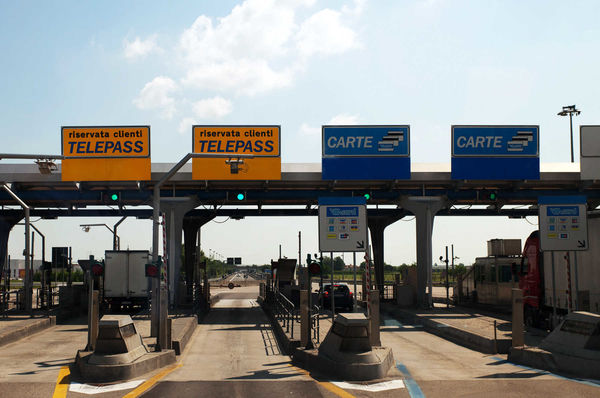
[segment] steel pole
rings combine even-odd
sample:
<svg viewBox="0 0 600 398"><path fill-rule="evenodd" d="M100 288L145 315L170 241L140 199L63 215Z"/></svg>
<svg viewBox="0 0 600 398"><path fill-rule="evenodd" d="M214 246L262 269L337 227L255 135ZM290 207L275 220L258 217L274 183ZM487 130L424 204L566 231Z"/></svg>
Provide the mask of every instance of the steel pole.
<svg viewBox="0 0 600 398"><path fill-rule="evenodd" d="M571 152L571 163L575 162L574 161L574 153L573 136L572 117L572 112L569 112L570 122L570 134Z"/></svg>
<svg viewBox="0 0 600 398"><path fill-rule="evenodd" d="M117 229L120 224L127 218L127 216L123 216L113 227L113 250L120 250L120 239L117 234Z"/></svg>
<svg viewBox="0 0 600 398"><path fill-rule="evenodd" d="M354 311L352 312L357 312L357 286L356 267L356 252L353 252L353 274L354 292L353 305Z"/></svg>
<svg viewBox="0 0 600 398"><path fill-rule="evenodd" d="M553 329L555 325L554 324L556 320L557 315L556 302L556 291L555 270L555 266L554 251L551 251L551 257L552 279L552 295L553 295L552 299L553 315L551 323L551 328Z"/></svg>
<svg viewBox="0 0 600 398"><path fill-rule="evenodd" d="M32 316L32 286L30 254L30 209L5 183L1 187L23 207L25 215L25 293L26 309Z"/></svg>
<svg viewBox="0 0 600 398"><path fill-rule="evenodd" d="M333 256L333 252L330 252L331 266L331 300L332 318L332 322L333 322L335 315L335 308L334 287L334 273Z"/></svg>

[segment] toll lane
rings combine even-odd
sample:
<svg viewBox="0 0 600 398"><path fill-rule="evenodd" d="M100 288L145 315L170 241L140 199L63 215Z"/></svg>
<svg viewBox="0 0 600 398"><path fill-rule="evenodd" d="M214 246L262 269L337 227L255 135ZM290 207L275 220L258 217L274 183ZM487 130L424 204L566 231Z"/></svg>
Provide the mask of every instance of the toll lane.
<svg viewBox="0 0 600 398"><path fill-rule="evenodd" d="M0 397L27 397L31 398L52 396L61 368L68 366L74 361L77 350L85 348L87 340L87 332L85 321L81 319L66 325L58 325L2 347L0 365Z"/></svg>
<svg viewBox="0 0 600 398"><path fill-rule="evenodd" d="M267 318L256 301L258 291L257 286L219 291L219 300L193 335L192 340L183 354L181 362L182 366L163 379L153 388L142 396L147 397L178 396L276 397L280 396L313 397L337 396L321 387L311 378L303 372L291 366L290 358L280 351Z"/></svg>
<svg viewBox="0 0 600 398"><path fill-rule="evenodd" d="M494 397L526 396L535 397L554 396L557 391L568 391L568 396L597 397L600 393L600 385L586 384L564 378L545 372L512 364L506 361L506 356L498 355L487 355L460 346L424 331L420 328L408 325L387 318L383 320L387 326L381 326L381 341L383 345L392 348L398 368L406 379L414 380L425 397L476 396Z"/></svg>

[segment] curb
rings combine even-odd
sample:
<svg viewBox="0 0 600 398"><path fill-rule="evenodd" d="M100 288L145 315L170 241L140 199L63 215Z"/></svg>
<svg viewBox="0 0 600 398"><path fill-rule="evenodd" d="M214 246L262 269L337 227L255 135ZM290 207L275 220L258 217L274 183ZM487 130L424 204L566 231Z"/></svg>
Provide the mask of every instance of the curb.
<svg viewBox="0 0 600 398"><path fill-rule="evenodd" d="M182 333L176 340L175 337L172 341L172 346L174 351L177 356L181 355L194 332L198 324L198 318L196 314L187 321Z"/></svg>
<svg viewBox="0 0 600 398"><path fill-rule="evenodd" d="M0 335L0 347L10 343L15 342L23 338L27 337L56 325L56 316L51 316L47 318L38 319L39 320L30 324L17 329L12 330Z"/></svg>
<svg viewBox="0 0 600 398"><path fill-rule="evenodd" d="M538 369L545 370L554 373L562 373L571 375L581 378L600 379L600 361L555 353L532 347L517 347L509 349L508 361Z"/></svg>
<svg viewBox="0 0 600 398"><path fill-rule="evenodd" d="M411 312L396 308L391 310L386 308L385 312L393 316L411 320L411 321L420 323L426 331L467 348L472 349L487 354L508 354L512 343L512 339L497 339L497 348L494 339L484 337L474 333L461 329L433 320L425 318Z"/></svg>
<svg viewBox="0 0 600 398"><path fill-rule="evenodd" d="M131 379L150 372L176 362L175 352L172 350L165 350L157 353L147 353L137 360L129 364L113 365L92 365L88 364L89 357L94 353L90 352L78 351L76 357L75 364L84 380L94 382L111 382Z"/></svg>

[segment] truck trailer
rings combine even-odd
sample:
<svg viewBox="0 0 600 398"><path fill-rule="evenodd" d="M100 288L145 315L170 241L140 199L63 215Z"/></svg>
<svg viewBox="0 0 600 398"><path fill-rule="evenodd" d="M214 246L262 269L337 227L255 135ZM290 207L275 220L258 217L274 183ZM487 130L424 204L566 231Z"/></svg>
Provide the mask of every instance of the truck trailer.
<svg viewBox="0 0 600 398"><path fill-rule="evenodd" d="M111 250L105 252L104 280L103 299L104 303L110 307L112 311L118 311L124 306L128 307L137 306L145 307L148 303L149 281L145 274L145 265L150 262L150 255L149 251L136 250L118 251Z"/></svg>

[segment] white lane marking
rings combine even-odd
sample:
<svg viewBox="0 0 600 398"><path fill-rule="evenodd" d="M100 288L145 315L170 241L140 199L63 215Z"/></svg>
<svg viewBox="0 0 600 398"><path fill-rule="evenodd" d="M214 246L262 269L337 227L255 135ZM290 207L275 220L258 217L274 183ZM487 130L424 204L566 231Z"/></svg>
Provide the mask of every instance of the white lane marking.
<svg viewBox="0 0 600 398"><path fill-rule="evenodd" d="M405 388L404 382L401 380L393 380L389 381L371 384L353 384L345 382L336 382L332 381L331 383L342 389L351 389L365 391L374 392L385 391L395 389Z"/></svg>
<svg viewBox="0 0 600 398"><path fill-rule="evenodd" d="M127 382L115 384L105 385L92 385L72 382L69 387L69 391L84 394L90 395L103 393L117 391L125 390L135 388L144 382L146 380L135 380Z"/></svg>

